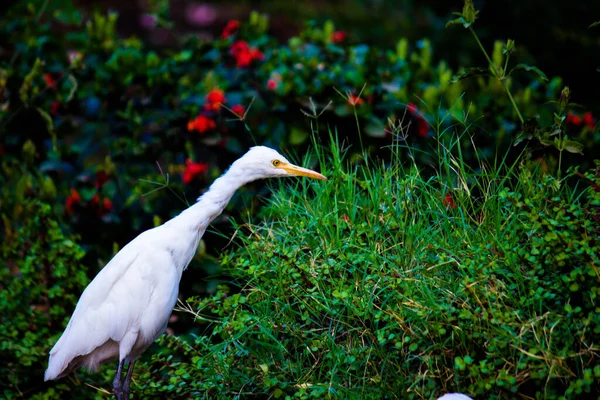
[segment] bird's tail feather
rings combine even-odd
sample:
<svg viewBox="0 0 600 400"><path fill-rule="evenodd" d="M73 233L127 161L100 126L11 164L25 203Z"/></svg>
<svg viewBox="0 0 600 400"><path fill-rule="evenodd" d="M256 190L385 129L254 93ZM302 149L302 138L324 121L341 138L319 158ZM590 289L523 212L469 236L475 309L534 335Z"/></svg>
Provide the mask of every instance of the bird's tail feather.
<svg viewBox="0 0 600 400"><path fill-rule="evenodd" d="M57 357L57 354L51 354L49 360L48 366L45 372L44 377L44 381L53 380L62 377L62 374L65 368L65 362L64 357Z"/></svg>

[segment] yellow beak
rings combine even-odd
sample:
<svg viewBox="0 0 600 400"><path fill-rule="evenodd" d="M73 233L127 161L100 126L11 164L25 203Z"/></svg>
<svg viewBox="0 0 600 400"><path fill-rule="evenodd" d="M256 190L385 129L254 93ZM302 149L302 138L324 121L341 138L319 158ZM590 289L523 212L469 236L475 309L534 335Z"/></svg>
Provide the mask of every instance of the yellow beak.
<svg viewBox="0 0 600 400"><path fill-rule="evenodd" d="M296 176L305 176L311 178L322 180L327 180L327 178L321 174L314 171L291 164L282 163L276 167L281 168L287 172L291 175Z"/></svg>

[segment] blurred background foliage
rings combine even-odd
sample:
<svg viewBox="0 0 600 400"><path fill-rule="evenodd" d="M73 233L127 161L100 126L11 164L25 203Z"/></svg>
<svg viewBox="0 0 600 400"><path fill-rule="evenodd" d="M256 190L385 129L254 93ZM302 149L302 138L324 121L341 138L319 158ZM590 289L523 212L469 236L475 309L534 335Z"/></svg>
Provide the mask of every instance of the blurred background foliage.
<svg viewBox="0 0 600 400"><path fill-rule="evenodd" d="M252 10L271 15L269 33L281 40L287 40L303 29L308 19L322 23L332 19L338 28L347 32L359 42L379 46L394 46L401 36L413 41L427 37L434 43L437 58L446 60L453 69L484 61L473 43L457 31L443 29L452 12L462 8L462 1L427 0L423 1L401 0L391 2L380 0L339 0L292 2L276 0L248 0L191 2L186 0L160 0L123 2L112 0L97 2L86 0L55 0L50 7L66 10L73 4L82 9L117 10L120 16L117 26L119 33L126 36L135 35L156 46L170 46L177 42L182 33L197 33L209 38L218 36L226 22L232 19L246 20ZM480 17L488 22L478 27L483 43L489 45L495 40L514 39L517 43L524 62L537 62L549 76L562 76L576 94L575 102L598 105L597 98L589 88L599 89L599 83L592 73L600 67L600 56L597 51L600 40L598 32L588 29L600 12L600 5L593 1L572 1L560 0L552 3L552 7L542 0L519 1L515 0L498 1L475 0L475 7L481 11ZM149 13L159 13L175 30L169 33L148 28L148 20L143 16ZM2 4L0 9L7 10L19 1L9 0ZM194 11L202 17L193 19Z"/></svg>
<svg viewBox="0 0 600 400"><path fill-rule="evenodd" d="M497 69L504 69L508 53L511 66L521 63L531 66L504 79L527 123L522 125L500 81L479 75L466 79L468 67L486 67L487 61L470 34L460 27L445 28L452 12L462 9L462 2L426 1L252 1L204 2L156 0L145 1L3 1L0 31L0 191L1 234L6 260L15 257L15 232L31 232L32 210L39 209L42 220L53 221L82 247L68 257L79 260L90 280L115 252L142 231L165 221L193 201L231 162L256 143L273 146L297 159L310 148L311 138L326 142L332 129L351 147L349 161L360 164L360 150L385 160L390 158L389 144L404 143L395 155L406 160L409 148L417 151L416 164L423 167L434 164L436 143L454 143L453 133L470 129L460 140L472 150L464 152L464 161L475 165L479 159L493 160L520 140L512 155L527 147L527 157L540 163L542 170L554 172L569 165L591 166L600 142L598 129L600 48L600 27L588 27L600 17L600 5L594 1L544 3L540 1L475 1L480 13L476 30ZM262 182L244 187L206 235L181 287L181 297L211 294L226 277L220 275L218 256L233 233L228 220L257 214L268 191ZM42 373L48 349L67 313L50 318L51 327L26 344L38 350L28 360L32 374ZM22 287L25 294L39 272L14 267L0 285L4 291L12 280L32 280ZM185 314L174 315L169 331L180 334L200 332ZM16 370L11 341L3 338L2 356L8 372ZM14 309L3 318L20 318L25 324L32 317ZM17 378L5 382L12 396L21 390ZM507 51L508 39L515 39L517 51ZM84 280L79 274L73 288L81 286Z"/></svg>

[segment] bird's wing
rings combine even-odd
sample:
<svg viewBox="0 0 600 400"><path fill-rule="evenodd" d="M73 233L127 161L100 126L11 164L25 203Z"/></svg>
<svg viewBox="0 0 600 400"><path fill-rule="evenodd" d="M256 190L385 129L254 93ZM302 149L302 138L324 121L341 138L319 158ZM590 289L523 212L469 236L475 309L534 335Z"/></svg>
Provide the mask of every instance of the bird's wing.
<svg viewBox="0 0 600 400"><path fill-rule="evenodd" d="M63 334L50 352L50 358L48 368L46 372L46 380L59 376L62 372L75 357L88 354L98 347L110 340L117 342L121 340L140 313L132 307L144 304L143 294L138 293L143 289L144 281L137 276L138 269L134 267L140 255L136 246L131 246L132 242L121 250L98 274L82 293L75 310ZM137 302L128 301L133 296L138 298Z"/></svg>

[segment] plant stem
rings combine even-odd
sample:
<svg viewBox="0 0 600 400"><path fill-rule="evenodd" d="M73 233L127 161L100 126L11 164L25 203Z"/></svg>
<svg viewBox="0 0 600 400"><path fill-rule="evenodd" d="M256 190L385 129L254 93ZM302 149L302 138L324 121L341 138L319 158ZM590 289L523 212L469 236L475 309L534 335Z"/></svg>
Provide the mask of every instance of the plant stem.
<svg viewBox="0 0 600 400"><path fill-rule="evenodd" d="M504 88L514 108L522 125L524 123L524 119L521 114L515 101L510 91L506 85L502 76L500 76L488 54L479 39L473 28L469 26L468 30L469 29L476 41L478 45L484 54L494 75L500 82Z"/></svg>
<svg viewBox="0 0 600 400"><path fill-rule="evenodd" d="M357 114L356 107L357 106L353 105L353 109L356 123L359 137L359 142L361 150L361 154L362 154L364 158L365 155L365 151L362 139L362 132L361 134L359 119Z"/></svg>
<svg viewBox="0 0 600 400"><path fill-rule="evenodd" d="M558 167L557 175L559 180L561 179L561 169L562 157L563 149L559 150L559 154Z"/></svg>

